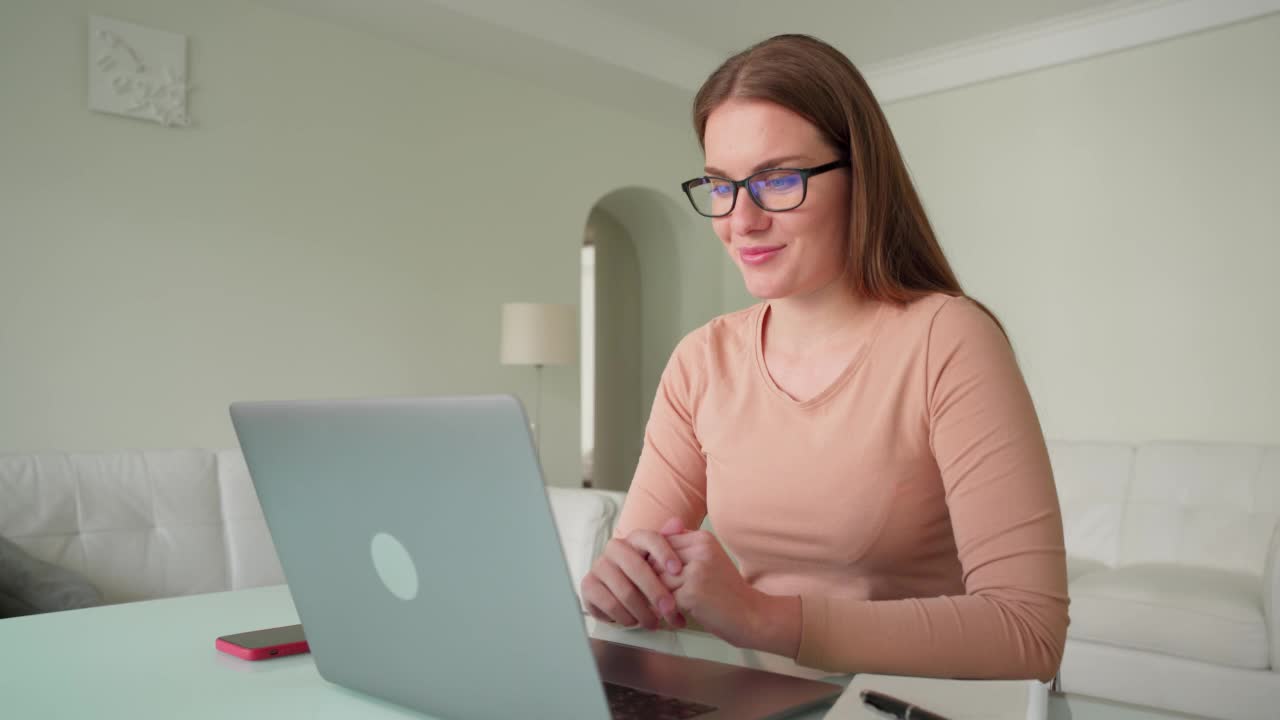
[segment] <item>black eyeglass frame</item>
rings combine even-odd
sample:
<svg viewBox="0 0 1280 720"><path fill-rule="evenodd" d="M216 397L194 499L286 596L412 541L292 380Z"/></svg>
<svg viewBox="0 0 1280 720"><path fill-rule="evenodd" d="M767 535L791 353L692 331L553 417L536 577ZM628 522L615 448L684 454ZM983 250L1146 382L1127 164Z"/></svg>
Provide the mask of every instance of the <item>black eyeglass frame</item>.
<svg viewBox="0 0 1280 720"><path fill-rule="evenodd" d="M848 160L836 160L825 164L809 168L801 168L779 167L762 169L741 180L734 180L725 177L705 175L682 182L681 187L693 207L700 215L710 218L718 218L727 216L735 209L739 188L746 189L749 197L761 210L768 212L786 212L798 208L807 198L808 181L811 177L837 169L851 167ZM752 191L750 183L753 178L768 173L775 173L781 171L798 173L802 180L802 193L798 203L788 208L777 210L766 208ZM703 212L698 206L691 192L693 188L706 184L713 180L721 180L733 186L733 197L729 208L723 213L713 215Z"/></svg>

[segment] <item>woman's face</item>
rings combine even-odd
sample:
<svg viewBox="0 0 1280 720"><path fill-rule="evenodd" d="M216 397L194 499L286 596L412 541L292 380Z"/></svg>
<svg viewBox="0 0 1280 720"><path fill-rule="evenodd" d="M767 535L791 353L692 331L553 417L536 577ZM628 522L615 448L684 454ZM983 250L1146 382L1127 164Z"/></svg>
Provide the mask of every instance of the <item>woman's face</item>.
<svg viewBox="0 0 1280 720"><path fill-rule="evenodd" d="M839 169L809 178L807 195L800 207L784 212L767 212L754 203L744 188L740 189L733 211L727 216L711 220L716 233L742 273L747 291L759 299L774 299L809 295L829 286L842 276L849 223L850 174L847 169ZM823 140L817 128L801 116L781 106L766 101L731 99L718 106L708 117L704 135L706 174L740 180L762 169L778 167L809 168L839 159L836 152Z"/></svg>

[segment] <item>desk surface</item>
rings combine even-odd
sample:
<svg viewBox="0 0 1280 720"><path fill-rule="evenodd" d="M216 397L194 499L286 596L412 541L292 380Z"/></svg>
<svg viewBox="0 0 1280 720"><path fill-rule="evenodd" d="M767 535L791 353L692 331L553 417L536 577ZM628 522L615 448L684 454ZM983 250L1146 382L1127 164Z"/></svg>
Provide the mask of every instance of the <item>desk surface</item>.
<svg viewBox="0 0 1280 720"><path fill-rule="evenodd" d="M120 605L0 621L0 715L15 718L117 718L133 720L187 718L305 717L310 718L411 718L422 720L422 715L331 684L319 677L309 654L258 662L241 661L214 650L214 639L220 635L296 623L298 619L287 588L278 586ZM587 620L590 635L674 653L751 666L813 678L825 676L777 656L740 650L704 633L627 631ZM1055 696L1050 699L1050 718L1081 720L1151 720L1168 717L1151 711L1086 698ZM816 720L826 713L824 709L797 716L797 720Z"/></svg>

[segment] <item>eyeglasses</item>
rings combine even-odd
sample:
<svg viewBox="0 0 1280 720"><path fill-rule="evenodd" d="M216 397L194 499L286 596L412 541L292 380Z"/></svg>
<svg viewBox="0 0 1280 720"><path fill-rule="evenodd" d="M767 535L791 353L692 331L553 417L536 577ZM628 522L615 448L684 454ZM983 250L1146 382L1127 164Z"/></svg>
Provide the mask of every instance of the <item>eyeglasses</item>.
<svg viewBox="0 0 1280 720"><path fill-rule="evenodd" d="M850 166L847 160L839 160L810 168L774 168L762 170L738 181L716 176L705 176L685 181L681 186L696 211L707 217L716 218L730 214L735 207L739 188L745 187L754 203L763 210L771 212L782 212L795 209L803 203L807 195L807 182L809 178L833 170Z"/></svg>

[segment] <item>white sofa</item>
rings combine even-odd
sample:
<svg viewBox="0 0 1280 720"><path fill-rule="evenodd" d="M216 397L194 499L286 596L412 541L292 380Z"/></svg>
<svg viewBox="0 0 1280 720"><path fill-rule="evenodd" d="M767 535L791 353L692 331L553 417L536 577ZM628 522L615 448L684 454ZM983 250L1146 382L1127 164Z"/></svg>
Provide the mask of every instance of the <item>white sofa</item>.
<svg viewBox="0 0 1280 720"><path fill-rule="evenodd" d="M1060 678L1063 690L1200 715L1256 719L1280 717L1280 504L1280 447L1220 444L1156 443L1141 445L1054 442L1049 447L1064 518L1070 580L1071 622Z"/></svg>
<svg viewBox="0 0 1280 720"><path fill-rule="evenodd" d="M81 573L101 591L105 601L111 603L210 592L283 583L283 576L240 450L149 450L100 453L52 453L0 455L0 533L35 557Z"/></svg>
<svg viewBox="0 0 1280 720"><path fill-rule="evenodd" d="M1156 443L1142 446L1053 442L1051 454L1063 509L1072 600L1069 638L1060 677L1062 690L1206 716L1259 719L1280 716L1280 583L1280 447ZM36 557L83 573L113 602L277 584L284 579L239 451L176 450L78 454L0 455L0 532ZM575 588L610 535L625 495L602 491L549 488L549 495Z"/></svg>

